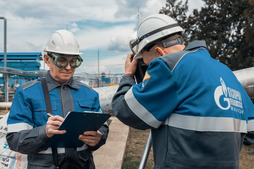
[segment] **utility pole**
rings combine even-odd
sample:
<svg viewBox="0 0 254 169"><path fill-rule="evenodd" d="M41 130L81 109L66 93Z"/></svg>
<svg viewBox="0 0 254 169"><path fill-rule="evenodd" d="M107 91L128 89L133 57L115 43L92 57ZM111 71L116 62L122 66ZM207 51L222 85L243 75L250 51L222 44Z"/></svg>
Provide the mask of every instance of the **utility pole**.
<svg viewBox="0 0 254 169"><path fill-rule="evenodd" d="M98 87L100 87L100 80L99 67L99 48L98 50Z"/></svg>
<svg viewBox="0 0 254 169"><path fill-rule="evenodd" d="M100 76L99 71L99 48L98 51L98 78Z"/></svg>
<svg viewBox="0 0 254 169"><path fill-rule="evenodd" d="M4 21L4 73L5 71L4 75L4 79L5 95L5 102L8 102L8 97L9 99L8 92L8 74L5 72L7 72L6 67L7 69L7 19L4 17L0 17L0 19L3 19Z"/></svg>
<svg viewBox="0 0 254 169"><path fill-rule="evenodd" d="M139 6L138 8L137 11L138 9L137 18L137 28L138 30L139 22L140 15L139 10Z"/></svg>

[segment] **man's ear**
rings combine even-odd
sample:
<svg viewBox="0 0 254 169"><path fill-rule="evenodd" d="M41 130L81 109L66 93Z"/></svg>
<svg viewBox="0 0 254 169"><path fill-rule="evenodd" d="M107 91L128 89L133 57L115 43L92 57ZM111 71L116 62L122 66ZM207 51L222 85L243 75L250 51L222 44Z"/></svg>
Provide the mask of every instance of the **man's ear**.
<svg viewBox="0 0 254 169"><path fill-rule="evenodd" d="M159 46L157 46L156 48L155 46L155 51L159 53L161 57L162 56L164 55L167 54L165 50L163 50L165 49Z"/></svg>
<svg viewBox="0 0 254 169"><path fill-rule="evenodd" d="M49 56L46 54L44 54L44 61L47 65L49 61Z"/></svg>

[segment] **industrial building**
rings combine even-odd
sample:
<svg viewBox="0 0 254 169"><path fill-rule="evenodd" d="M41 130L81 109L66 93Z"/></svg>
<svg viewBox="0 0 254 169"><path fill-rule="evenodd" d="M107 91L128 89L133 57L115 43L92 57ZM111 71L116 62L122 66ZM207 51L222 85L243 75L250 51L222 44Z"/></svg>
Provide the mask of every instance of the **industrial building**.
<svg viewBox="0 0 254 169"><path fill-rule="evenodd" d="M41 65L39 61L42 60L41 53L42 52L33 52L35 53L29 52L31 53L7 53L7 68L9 68L7 72L11 75L8 80L8 86L14 86L18 84L21 84L27 81L33 80L37 78L38 78L38 72L40 72L40 69ZM0 67L4 67L4 54L2 53L0 53ZM4 76L0 77L0 84L4 84ZM26 75L25 71L28 72L30 73Z"/></svg>
<svg viewBox="0 0 254 169"><path fill-rule="evenodd" d="M24 52L16 53L6 53L6 69L4 66L4 53L0 53L0 99L3 99L5 96L5 91L4 82L5 78L7 79L8 89L10 101L14 95L16 87L28 81L36 79L45 76L47 71L45 70L41 70L41 65L40 61L42 61L42 52ZM78 73L74 75L74 77L90 86L94 88L99 87L109 86L118 84L122 75L123 74L116 74L106 75L105 73L101 73L101 75L95 74L89 74L82 72L83 73Z"/></svg>

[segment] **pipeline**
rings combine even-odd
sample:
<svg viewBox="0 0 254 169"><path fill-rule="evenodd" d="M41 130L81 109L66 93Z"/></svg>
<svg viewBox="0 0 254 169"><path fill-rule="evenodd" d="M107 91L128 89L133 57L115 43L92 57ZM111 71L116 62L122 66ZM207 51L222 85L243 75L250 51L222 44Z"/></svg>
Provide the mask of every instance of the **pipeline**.
<svg viewBox="0 0 254 169"><path fill-rule="evenodd" d="M114 86L112 86L96 88L92 88L97 92L98 92L99 96L101 109L105 112L110 113L108 114L113 114L112 110L111 101L118 88L118 85Z"/></svg>
<svg viewBox="0 0 254 169"><path fill-rule="evenodd" d="M240 82L251 99L254 104L254 67L250 67L250 68L243 69L235 71L233 71L233 72L237 78L239 82Z"/></svg>

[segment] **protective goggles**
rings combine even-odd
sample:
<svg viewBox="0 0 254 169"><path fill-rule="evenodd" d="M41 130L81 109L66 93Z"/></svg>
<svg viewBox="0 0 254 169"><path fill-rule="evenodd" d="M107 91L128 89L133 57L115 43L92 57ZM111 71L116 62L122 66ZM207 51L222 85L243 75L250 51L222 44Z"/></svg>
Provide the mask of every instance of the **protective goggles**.
<svg viewBox="0 0 254 169"><path fill-rule="evenodd" d="M48 53L48 55L52 60L55 65L60 68L64 68L69 64L71 68L76 68L80 66L83 61L83 59L78 55L68 55L53 53ZM67 59L70 58L72 59Z"/></svg>

